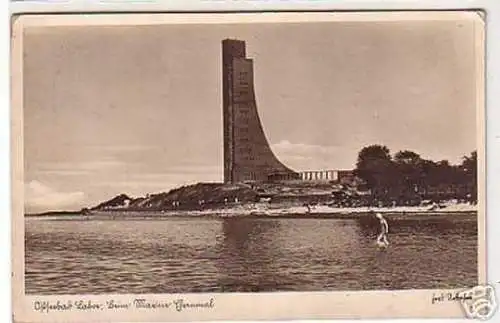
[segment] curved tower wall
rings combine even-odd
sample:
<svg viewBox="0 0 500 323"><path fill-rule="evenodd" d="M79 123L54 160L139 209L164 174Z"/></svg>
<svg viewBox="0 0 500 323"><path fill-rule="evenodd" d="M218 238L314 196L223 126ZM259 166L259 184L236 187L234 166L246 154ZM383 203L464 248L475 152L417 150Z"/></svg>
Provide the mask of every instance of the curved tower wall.
<svg viewBox="0 0 500 323"><path fill-rule="evenodd" d="M300 179L300 175L280 162L272 151L265 135L258 113L256 105L253 74L253 60L246 58L245 41L229 40L222 41L223 61L223 92L224 156L224 182L231 183L246 181L266 181L274 179L283 180Z"/></svg>

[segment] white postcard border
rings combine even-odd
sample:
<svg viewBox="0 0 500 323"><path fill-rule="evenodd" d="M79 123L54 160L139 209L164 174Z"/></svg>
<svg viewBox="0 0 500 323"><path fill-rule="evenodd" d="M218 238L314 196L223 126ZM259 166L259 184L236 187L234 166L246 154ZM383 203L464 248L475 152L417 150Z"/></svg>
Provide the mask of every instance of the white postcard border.
<svg viewBox="0 0 500 323"><path fill-rule="evenodd" d="M50 315L34 310L35 302L42 301L91 300L97 303L112 299L123 302L135 299L138 295L99 295L53 296L41 297L24 295L24 246L23 185L22 98L22 26L38 19L33 16L23 22L24 18L15 19L12 40L12 148L12 200L13 274L13 296L15 319L20 322L42 321L47 322L59 322L92 320L107 321L137 321L141 320L154 321L166 321L260 319L283 320L288 319L351 318L399 318L417 317L438 318L463 317L463 312L459 304L452 302L430 305L433 295L437 292L449 292L430 290L386 292L347 292L293 293L225 294L151 295L140 295L157 301L177 299L185 299L190 302L213 300L214 306L208 311L142 311L54 312ZM485 147L484 122L484 62L478 58L478 120L480 127L478 127L478 159L484 160ZM239 20L272 19L272 15L292 19L308 19L315 14L314 19L341 19L341 17L354 17L355 13L329 15L328 13L298 14L289 13L264 15L254 14L237 15ZM486 282L485 251L485 220L484 203L480 203L479 220L479 275L481 284ZM132 23L136 19L158 19L158 15L147 15L120 17L105 15L99 17L91 15L92 19L102 19ZM399 19L406 15L414 19L440 19L444 14L435 12L419 13L398 14ZM90 16L84 18L74 15L70 17L59 15L56 20L60 19L65 24L88 22ZM484 201L485 169L479 169L479 200ZM474 16L479 26L483 25L476 13L455 12L445 16L459 18ZM478 42L477 46L478 54L483 52L484 28L476 28ZM196 19L203 19L208 22L215 17L219 19L229 16L217 14L204 15L196 14ZM168 23L184 21L189 16L168 14ZM376 13L362 15L367 19L382 19ZM389 14L383 17L395 17Z"/></svg>

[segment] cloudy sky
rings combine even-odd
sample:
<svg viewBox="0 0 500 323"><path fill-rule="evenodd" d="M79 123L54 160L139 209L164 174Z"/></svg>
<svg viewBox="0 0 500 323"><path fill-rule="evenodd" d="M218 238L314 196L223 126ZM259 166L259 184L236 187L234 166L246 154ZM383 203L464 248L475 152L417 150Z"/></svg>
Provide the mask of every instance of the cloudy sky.
<svg viewBox="0 0 500 323"><path fill-rule="evenodd" d="M135 196L168 190L179 185L201 181L222 181L221 39L238 38L247 42L247 55L254 59L257 103L266 134L278 157L295 170L353 168L359 149L368 144L385 144L394 152L403 149L415 150L425 158L455 162L476 148L475 125L475 81L472 21L425 21L393 22L342 22L267 24L118 26L98 27L32 27L25 30L24 90L25 162L26 207L28 212L79 208L97 203L122 192Z"/></svg>

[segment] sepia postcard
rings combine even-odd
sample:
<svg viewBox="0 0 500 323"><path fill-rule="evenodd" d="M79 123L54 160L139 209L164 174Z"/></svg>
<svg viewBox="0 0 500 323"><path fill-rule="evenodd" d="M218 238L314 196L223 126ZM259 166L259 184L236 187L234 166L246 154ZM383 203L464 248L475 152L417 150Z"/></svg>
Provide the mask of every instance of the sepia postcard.
<svg viewBox="0 0 500 323"><path fill-rule="evenodd" d="M495 290L487 285L485 237L484 18L479 12L450 12L350 12L282 13L21 15L12 20L13 312L15 322L154 322L202 320L263 320L365 318L485 318L495 314Z"/></svg>

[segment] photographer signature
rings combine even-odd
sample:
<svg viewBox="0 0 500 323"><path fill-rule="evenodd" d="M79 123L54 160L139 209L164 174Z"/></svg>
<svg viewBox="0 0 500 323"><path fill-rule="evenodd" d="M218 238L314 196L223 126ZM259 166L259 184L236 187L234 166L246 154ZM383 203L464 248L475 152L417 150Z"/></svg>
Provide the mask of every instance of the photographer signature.
<svg viewBox="0 0 500 323"><path fill-rule="evenodd" d="M445 293L434 293L431 300L432 304L434 304L447 301L460 301L471 300L473 299L472 294L471 292L459 292L451 293L453 292L449 292Z"/></svg>

